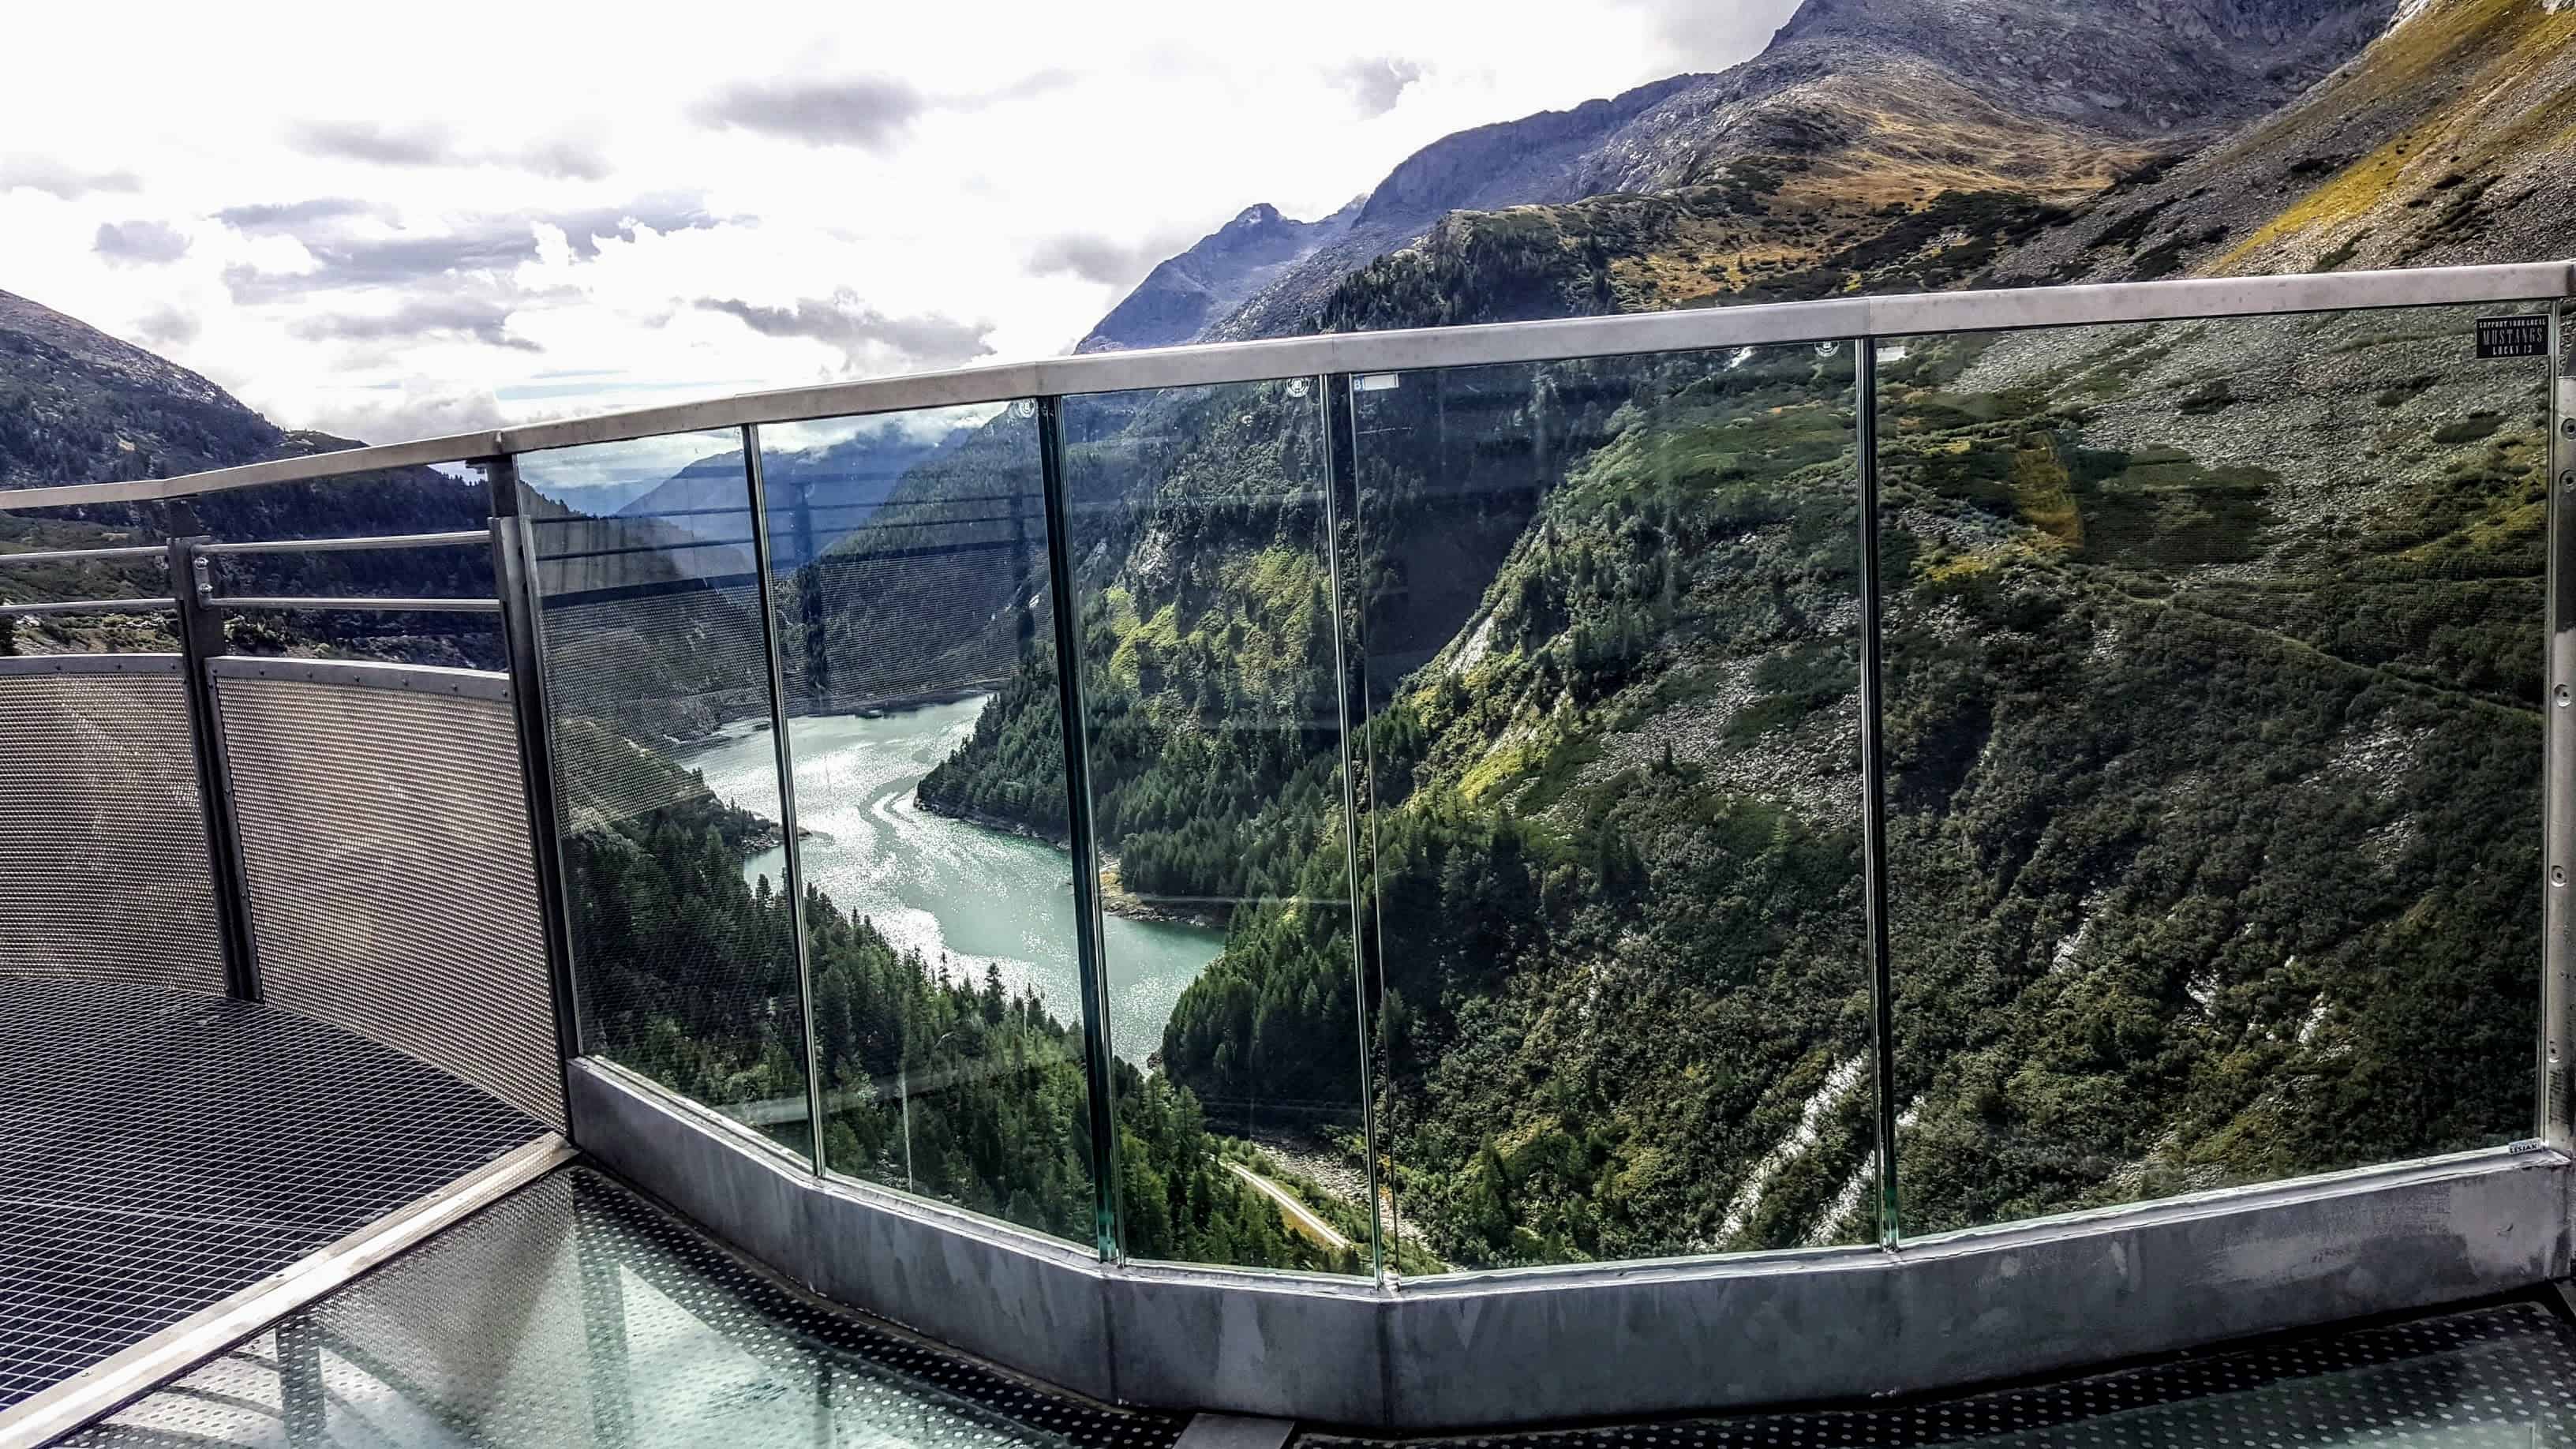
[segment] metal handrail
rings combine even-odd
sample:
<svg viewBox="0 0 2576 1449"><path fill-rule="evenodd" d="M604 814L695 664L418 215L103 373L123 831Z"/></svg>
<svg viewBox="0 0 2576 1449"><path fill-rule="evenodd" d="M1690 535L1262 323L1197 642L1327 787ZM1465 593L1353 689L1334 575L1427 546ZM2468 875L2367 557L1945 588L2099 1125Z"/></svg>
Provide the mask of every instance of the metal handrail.
<svg viewBox="0 0 2576 1449"><path fill-rule="evenodd" d="M2559 262L2263 277L2191 279L1865 297L1471 326L1316 335L1124 352L1096 353L772 391L258 463L171 478L0 490L0 509L161 500L273 483L490 458L687 432L1055 397L1256 382L1341 373L1360 374L1761 346L2044 328L2551 300L2576 296L2576 263Z"/></svg>
<svg viewBox="0 0 2576 1449"><path fill-rule="evenodd" d="M16 604L0 603L0 619L75 614L139 614L172 611L178 606L173 597L127 599L54 601Z"/></svg>
<svg viewBox="0 0 2576 1449"><path fill-rule="evenodd" d="M0 553L0 565L28 565L152 557L161 558L167 553L164 545L137 545L86 549Z"/></svg>
<svg viewBox="0 0 2576 1449"><path fill-rule="evenodd" d="M204 606L243 610L499 613L498 599L432 598L215 596L201 582L196 601ZM490 547L490 534L485 529L404 535L194 544L195 555L247 555L353 551L380 551L452 547ZM0 602L0 619L75 614L137 614L175 610L179 605L173 597L148 599L78 600L15 604ZM168 544L0 555L0 564L62 562L110 559L168 558Z"/></svg>
<svg viewBox="0 0 2576 1449"><path fill-rule="evenodd" d="M498 599L440 598L225 596L208 596L199 601L206 606L236 611L266 610L297 611L447 612L497 615L502 610Z"/></svg>
<svg viewBox="0 0 2576 1449"><path fill-rule="evenodd" d="M200 555L234 555L353 551L382 551L444 547L489 547L489 533L483 529L422 534L296 540L204 543L195 548Z"/></svg>

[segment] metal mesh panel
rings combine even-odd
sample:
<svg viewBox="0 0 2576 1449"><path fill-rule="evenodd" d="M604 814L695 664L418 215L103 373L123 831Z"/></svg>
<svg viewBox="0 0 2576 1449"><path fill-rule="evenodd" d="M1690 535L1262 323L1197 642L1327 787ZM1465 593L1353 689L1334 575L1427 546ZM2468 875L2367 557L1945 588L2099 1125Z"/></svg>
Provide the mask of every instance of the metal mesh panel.
<svg viewBox="0 0 2576 1449"><path fill-rule="evenodd" d="M538 1124L461 1081L394 1051L294 1013L165 988L56 978L0 981L0 1413L539 1136Z"/></svg>
<svg viewBox="0 0 2576 1449"><path fill-rule="evenodd" d="M112 659L0 661L0 923L0 976L63 975L137 982L218 993L225 987L185 697L176 656L120 656Z"/></svg>
<svg viewBox="0 0 2576 1449"><path fill-rule="evenodd" d="M253 933L266 1000L344 1027L427 1061L552 1124L565 1122L540 913L511 710L503 699L290 678L247 677L229 662L218 666L218 693L249 885ZM463 672L338 667L344 676L393 682L451 676L497 697L497 677Z"/></svg>
<svg viewBox="0 0 2576 1449"><path fill-rule="evenodd" d="M2471 1312L2355 1329L2327 1337L2277 1340L2234 1352L1967 1397L1882 1407L1619 1425L1520 1436L1414 1439L1413 1449L1888 1449L2198 1449L2201 1445L2301 1449L2372 1444L2427 1449L2564 1446L2576 1424L2576 1331L2539 1304L2522 1301ZM1296 1449L1375 1449L1388 1441L1306 1434Z"/></svg>

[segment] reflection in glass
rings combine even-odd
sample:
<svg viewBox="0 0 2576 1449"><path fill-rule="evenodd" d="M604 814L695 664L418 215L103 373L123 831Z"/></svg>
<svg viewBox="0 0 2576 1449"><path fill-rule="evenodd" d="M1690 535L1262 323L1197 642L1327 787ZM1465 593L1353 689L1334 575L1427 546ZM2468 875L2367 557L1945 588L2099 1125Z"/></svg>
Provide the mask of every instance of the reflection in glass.
<svg viewBox="0 0 2576 1449"><path fill-rule="evenodd" d="M729 1114L799 1153L809 1149L806 1053L790 917L775 871L745 868L781 844L781 797L774 763L747 764L745 747L768 763L769 675L752 541L749 484L739 434L726 431L548 451L519 460L536 566L568 908L584 1048ZM593 513L558 501L558 493L597 507L622 499L613 512Z"/></svg>
<svg viewBox="0 0 2576 1449"><path fill-rule="evenodd" d="M1066 811L1043 493L1034 409L986 406L762 428L759 436L790 724L815 1021L825 1103L824 1161L828 1170L932 1197L1089 1245L1096 1222L1071 864L1061 845ZM741 743L742 772L766 769L767 738ZM778 870L783 852L771 851L748 868Z"/></svg>
<svg viewBox="0 0 2576 1449"><path fill-rule="evenodd" d="M1060 415L1091 798L1100 846L1120 1144L1119 1210L1126 1252L1135 1257L1346 1272L1368 1271L1372 1217L1365 1188L1352 1189L1364 1120L1337 664L1320 389L1311 381L1065 398Z"/></svg>
<svg viewBox="0 0 2576 1449"><path fill-rule="evenodd" d="M80 1449L159 1449L163 1446L461 1446L620 1449L640 1445L837 1446L888 1449L1164 1449L1182 1432L1183 1416L1123 1411L1060 1398L843 1314L815 1312L605 1179L576 1168L548 1177L62 1442ZM1618 1424L1547 1436L1556 1449L1609 1449L1668 1434L1710 1444L1976 1446L1982 1449L2171 1449L2175 1446L2564 1446L2576 1437L2576 1330L2528 1300L2087 1378L1929 1402L1680 1424ZM1433 1439L1415 1442L1450 1449L1491 1440Z"/></svg>
<svg viewBox="0 0 2576 1449"><path fill-rule="evenodd" d="M1359 536L1344 552L1363 639L1377 1107L1397 1214L1390 1261L1411 1273L1869 1241L1876 1185L1859 824L1857 490L1853 348L1839 344L1358 376L1348 396Z"/></svg>
<svg viewBox="0 0 2576 1449"><path fill-rule="evenodd" d="M1068 1449L1075 1444L1150 1449L1171 1443L1180 1423L1173 1415L1133 1414L1032 1391L1024 1381L795 1298L738 1265L728 1254L606 1179L578 1168L551 1175L127 1407L74 1441L85 1445L426 1446L628 1449L642 1445L813 1446L817 1449Z"/></svg>
<svg viewBox="0 0 2576 1449"><path fill-rule="evenodd" d="M2473 361L2471 313L2440 309L1916 339L1885 349L1881 383L1891 895L1903 1227L1924 1233L2505 1142L2531 1130L2537 971L2546 412L2541 363Z"/></svg>

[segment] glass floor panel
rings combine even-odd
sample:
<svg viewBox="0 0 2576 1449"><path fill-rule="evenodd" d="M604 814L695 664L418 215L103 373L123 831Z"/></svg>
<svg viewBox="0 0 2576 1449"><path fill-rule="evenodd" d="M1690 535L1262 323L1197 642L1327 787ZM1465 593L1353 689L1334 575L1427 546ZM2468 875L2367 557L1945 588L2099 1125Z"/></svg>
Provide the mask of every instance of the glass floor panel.
<svg viewBox="0 0 2576 1449"><path fill-rule="evenodd" d="M1183 1417L1111 1408L1064 1395L803 1299L612 1181L579 1167L550 1176L65 1442L91 1449L196 1446L693 1446L862 1445L877 1449L1176 1449ZM2312 1446L2576 1446L2576 1327L2532 1300L2220 1352L2060 1382L1909 1405L1407 1441L1409 1449L1932 1449L1936 1446L2065 1446L2069 1449L2308 1449ZM1389 1441L1308 1433L1297 1449L1378 1449Z"/></svg>
<svg viewBox="0 0 2576 1449"><path fill-rule="evenodd" d="M2517 1303L2264 1345L2061 1382L1892 1408L1653 1422L1583 1430L1429 1440L1440 1449L1895 1449L1973 1446L1989 1449L2288 1449L2368 1445L2378 1449L2531 1449L2576 1445L2576 1328L2536 1301ZM1308 1434L1297 1449L1380 1444Z"/></svg>
<svg viewBox="0 0 2576 1449"><path fill-rule="evenodd" d="M721 1446L732 1449L795 1445L1172 1449L1184 1421L1176 1416L1121 1411L1050 1392L935 1347L816 1305L778 1286L618 1184L577 1166L534 1183L369 1276L286 1319L65 1443L97 1449L172 1446Z"/></svg>

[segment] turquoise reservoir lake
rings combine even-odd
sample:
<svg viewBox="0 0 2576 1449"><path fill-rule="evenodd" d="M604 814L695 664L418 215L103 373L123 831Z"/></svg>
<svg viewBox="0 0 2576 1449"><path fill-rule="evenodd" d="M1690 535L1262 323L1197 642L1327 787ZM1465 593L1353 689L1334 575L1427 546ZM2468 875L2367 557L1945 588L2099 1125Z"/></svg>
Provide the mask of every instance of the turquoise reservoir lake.
<svg viewBox="0 0 2576 1449"><path fill-rule="evenodd" d="M874 717L826 716L791 721L805 881L829 896L840 909L867 915L899 948L919 950L932 967L979 983L993 964L1012 993L1032 987L1061 1021L1078 1022L1079 999L1070 857L1049 844L929 813L914 798L919 781L970 735L984 700L975 698ZM1183 990L1222 948L1222 931L1111 915L1104 920L1113 1053L1138 1065L1160 1047L1163 1028ZM739 726L687 760L725 800L774 820L778 814L773 743L769 732ZM784 851L772 850L746 862L746 875L783 882Z"/></svg>

